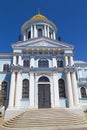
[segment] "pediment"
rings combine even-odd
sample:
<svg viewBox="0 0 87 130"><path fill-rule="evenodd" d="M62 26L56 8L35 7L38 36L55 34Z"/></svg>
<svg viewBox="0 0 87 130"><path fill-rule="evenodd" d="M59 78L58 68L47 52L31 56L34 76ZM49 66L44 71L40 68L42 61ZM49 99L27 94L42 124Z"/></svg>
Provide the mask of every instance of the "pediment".
<svg viewBox="0 0 87 130"><path fill-rule="evenodd" d="M33 48L31 47L35 48L39 47L40 48L44 47L45 48L51 48L49 47L54 48L72 48L73 46L69 44L65 44L65 43L53 40L39 39L41 40L35 40L23 42L15 44L14 43L12 47L17 47L20 48L20 47L24 48L22 47L27 48Z"/></svg>

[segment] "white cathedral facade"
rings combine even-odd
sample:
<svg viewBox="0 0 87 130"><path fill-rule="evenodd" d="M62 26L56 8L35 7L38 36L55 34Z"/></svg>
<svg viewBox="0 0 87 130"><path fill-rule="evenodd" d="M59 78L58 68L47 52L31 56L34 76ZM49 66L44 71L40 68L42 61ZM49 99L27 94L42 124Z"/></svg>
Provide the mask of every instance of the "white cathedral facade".
<svg viewBox="0 0 87 130"><path fill-rule="evenodd" d="M67 108L82 107L86 108L87 106L87 63L85 62L79 61L75 61L73 60L73 56L74 46L70 44L65 43L61 41L56 40L56 37L57 29L54 23L49 20L44 16L40 14L34 15L31 19L24 23L21 29L22 34L23 36L23 40L15 43L11 45L14 52L10 53L0 53L0 89L1 93L0 93L2 98L1 102L6 108L6 115L14 114L15 112L24 110L25 109L51 108L55 108L62 107Z"/></svg>

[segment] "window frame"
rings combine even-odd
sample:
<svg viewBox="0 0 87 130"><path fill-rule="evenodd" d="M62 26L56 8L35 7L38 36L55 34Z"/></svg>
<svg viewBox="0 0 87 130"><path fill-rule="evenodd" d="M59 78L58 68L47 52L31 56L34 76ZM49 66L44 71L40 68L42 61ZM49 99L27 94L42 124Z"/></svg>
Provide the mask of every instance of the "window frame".
<svg viewBox="0 0 87 130"><path fill-rule="evenodd" d="M9 72L10 70L9 64L3 64L3 71L5 72Z"/></svg>
<svg viewBox="0 0 87 130"><path fill-rule="evenodd" d="M38 60L38 67L41 68L49 68L49 60L45 58L42 58Z"/></svg>
<svg viewBox="0 0 87 130"><path fill-rule="evenodd" d="M29 99L29 80L28 79L24 79L22 82L22 99ZM26 81L27 81L27 82L26 83Z"/></svg>
<svg viewBox="0 0 87 130"><path fill-rule="evenodd" d="M30 60L28 59L24 59L23 62L23 67L30 67Z"/></svg>
<svg viewBox="0 0 87 130"><path fill-rule="evenodd" d="M57 60L57 67L63 67L64 66L63 63L64 65L63 60Z"/></svg>
<svg viewBox="0 0 87 130"><path fill-rule="evenodd" d="M60 79L58 80L59 92L59 97L62 98L66 98L65 83L64 79Z"/></svg>
<svg viewBox="0 0 87 130"><path fill-rule="evenodd" d="M85 87L81 87L80 90L81 94L81 98L87 98L86 89ZM83 90L82 91L82 89L83 89ZM84 94L84 95L83 96L83 94Z"/></svg>

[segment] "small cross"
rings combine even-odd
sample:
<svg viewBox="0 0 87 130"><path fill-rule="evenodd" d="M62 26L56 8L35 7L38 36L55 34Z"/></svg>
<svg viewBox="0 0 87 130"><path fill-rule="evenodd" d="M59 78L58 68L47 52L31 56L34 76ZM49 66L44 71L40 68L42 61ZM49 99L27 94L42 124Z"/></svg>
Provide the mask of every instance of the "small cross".
<svg viewBox="0 0 87 130"><path fill-rule="evenodd" d="M40 14L40 9L38 7L38 14Z"/></svg>

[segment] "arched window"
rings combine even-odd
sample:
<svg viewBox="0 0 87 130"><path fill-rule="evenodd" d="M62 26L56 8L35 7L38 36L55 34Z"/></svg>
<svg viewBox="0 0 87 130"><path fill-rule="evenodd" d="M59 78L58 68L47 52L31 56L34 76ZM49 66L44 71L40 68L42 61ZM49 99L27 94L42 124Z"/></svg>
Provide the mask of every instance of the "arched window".
<svg viewBox="0 0 87 130"><path fill-rule="evenodd" d="M25 67L29 67L30 65L30 61L28 60L24 60L23 63L24 68Z"/></svg>
<svg viewBox="0 0 87 130"><path fill-rule="evenodd" d="M81 87L80 91L81 89L81 97L83 98L87 97L86 94L86 89L83 87Z"/></svg>
<svg viewBox="0 0 87 130"><path fill-rule="evenodd" d="M47 59L43 58L38 61L38 66L41 68L48 68L49 67L49 63Z"/></svg>
<svg viewBox="0 0 87 130"><path fill-rule="evenodd" d="M47 77L43 76L44 77L40 77L38 81L39 82L49 82L49 79Z"/></svg>
<svg viewBox="0 0 87 130"><path fill-rule="evenodd" d="M22 98L29 98L29 80L28 79L24 79L22 85Z"/></svg>
<svg viewBox="0 0 87 130"><path fill-rule="evenodd" d="M61 60L57 60L57 67L63 67L63 61Z"/></svg>
<svg viewBox="0 0 87 130"><path fill-rule="evenodd" d="M9 70L9 64L4 64L3 67L3 71L4 71L8 72Z"/></svg>
<svg viewBox="0 0 87 130"><path fill-rule="evenodd" d="M59 85L59 97L64 98L66 97L65 92L65 84L63 79L59 79L58 83Z"/></svg>
<svg viewBox="0 0 87 130"><path fill-rule="evenodd" d="M31 37L31 31L29 31L28 34L28 39L32 38Z"/></svg>
<svg viewBox="0 0 87 130"><path fill-rule="evenodd" d="M38 37L42 37L42 29L38 29Z"/></svg>
<svg viewBox="0 0 87 130"><path fill-rule="evenodd" d="M4 101L6 100L7 94L7 87L8 85L6 81L3 81L1 85L1 100Z"/></svg>

